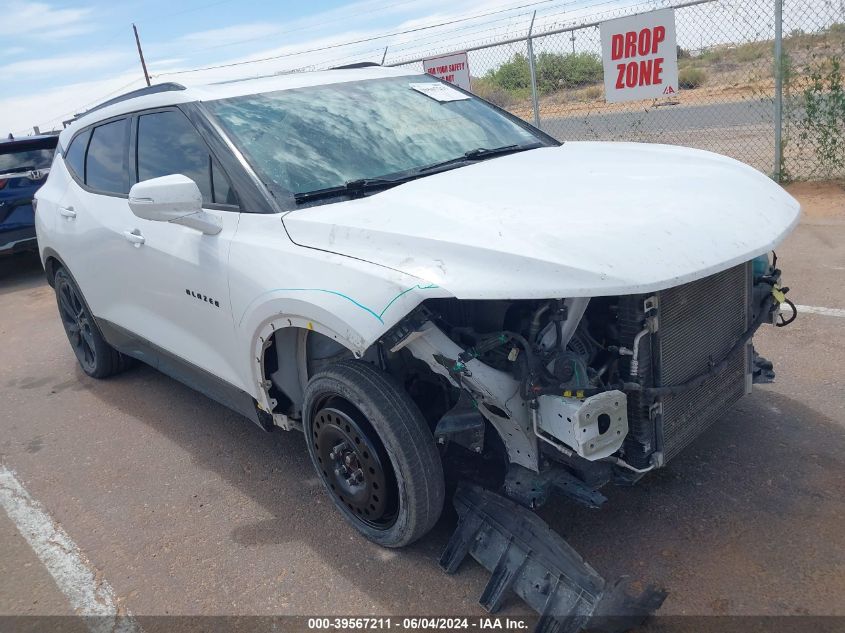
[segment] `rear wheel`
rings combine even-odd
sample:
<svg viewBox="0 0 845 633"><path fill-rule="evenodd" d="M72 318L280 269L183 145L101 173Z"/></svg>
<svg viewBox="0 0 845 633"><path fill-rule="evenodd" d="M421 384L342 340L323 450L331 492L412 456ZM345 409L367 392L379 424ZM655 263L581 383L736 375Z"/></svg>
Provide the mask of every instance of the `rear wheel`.
<svg viewBox="0 0 845 633"><path fill-rule="evenodd" d="M54 285L60 317L69 341L80 365L85 373L96 378L105 378L125 370L132 364L132 359L120 353L109 345L102 336L77 286L65 269L61 268L55 273Z"/></svg>
<svg viewBox="0 0 845 633"><path fill-rule="evenodd" d="M433 527L441 513L444 497L444 486L442 465L433 437L416 405L389 375L362 361L349 360L337 363L319 372L311 379L306 390L303 423L310 457L332 500L348 521L367 538L385 547L401 547L418 539Z"/></svg>

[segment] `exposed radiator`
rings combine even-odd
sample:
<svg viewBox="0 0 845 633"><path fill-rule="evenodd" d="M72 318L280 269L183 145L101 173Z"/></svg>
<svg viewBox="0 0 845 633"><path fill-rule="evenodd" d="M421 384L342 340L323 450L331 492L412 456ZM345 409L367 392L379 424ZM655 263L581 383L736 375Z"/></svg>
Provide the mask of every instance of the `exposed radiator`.
<svg viewBox="0 0 845 633"><path fill-rule="evenodd" d="M645 385L663 386L680 384L706 371L710 366L723 360L748 327L751 284L751 264L743 264L712 276L657 293L658 332L643 342L640 352L640 377ZM626 459L638 468L648 466L653 451L662 451L664 461L675 456L714 422L746 392L746 375L749 364L748 345L732 352L728 365L722 372L695 388L674 396L665 396L657 400L663 410L654 409L655 400L637 397L629 398L629 436L625 444ZM621 338L626 345L632 344L633 337L644 325L643 303L648 294L620 298L619 322Z"/></svg>

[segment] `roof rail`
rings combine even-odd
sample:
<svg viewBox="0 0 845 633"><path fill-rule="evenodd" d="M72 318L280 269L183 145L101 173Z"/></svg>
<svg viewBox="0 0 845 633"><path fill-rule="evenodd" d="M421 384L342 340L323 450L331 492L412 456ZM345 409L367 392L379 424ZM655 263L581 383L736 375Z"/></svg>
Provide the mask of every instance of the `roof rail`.
<svg viewBox="0 0 845 633"><path fill-rule="evenodd" d="M173 82L168 82L141 88L118 96L103 102L81 113L75 115L71 122L93 112L114 104L130 99L142 96L164 92L186 90L185 86L181 84ZM70 122L65 122L66 125Z"/></svg>
<svg viewBox="0 0 845 633"><path fill-rule="evenodd" d="M356 69L370 67L381 67L382 65L378 63L374 62L357 62L344 65L333 67L329 69L332 70Z"/></svg>

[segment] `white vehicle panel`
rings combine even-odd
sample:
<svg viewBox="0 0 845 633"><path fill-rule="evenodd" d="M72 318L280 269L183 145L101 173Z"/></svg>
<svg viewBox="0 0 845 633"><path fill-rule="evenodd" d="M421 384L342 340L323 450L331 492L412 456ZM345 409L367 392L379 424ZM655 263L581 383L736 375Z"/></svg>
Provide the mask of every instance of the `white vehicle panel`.
<svg viewBox="0 0 845 633"><path fill-rule="evenodd" d="M230 288L233 314L244 364L241 370L257 385L261 372L258 350L273 331L285 327L301 327L319 332L341 342L354 353L361 354L389 328L425 299L452 296L443 289L412 276L370 263L331 253L296 246L286 236L280 215L242 214L237 235L233 242L229 260ZM249 393L264 393L254 387Z"/></svg>
<svg viewBox="0 0 845 633"><path fill-rule="evenodd" d="M222 231L215 235L206 235L196 229L170 222L146 220L131 214L122 225L121 238L127 232L141 236L144 241L136 246L125 239L119 266L124 272L122 283L132 291L132 310L115 316L121 320L114 322L183 359L248 392L253 391L251 381L238 371L238 347L235 340L231 305L229 297L229 277L228 262L232 239L236 232L240 215L236 212L207 211L220 219Z"/></svg>
<svg viewBox="0 0 845 633"><path fill-rule="evenodd" d="M763 174L734 160L711 153L672 146L625 143L570 142L558 147L522 152L422 178L369 197L292 211L284 216L285 226L296 244L333 251L399 270L441 286L460 299L579 297L640 293L663 289L708 276L773 249L799 220L799 203Z"/></svg>

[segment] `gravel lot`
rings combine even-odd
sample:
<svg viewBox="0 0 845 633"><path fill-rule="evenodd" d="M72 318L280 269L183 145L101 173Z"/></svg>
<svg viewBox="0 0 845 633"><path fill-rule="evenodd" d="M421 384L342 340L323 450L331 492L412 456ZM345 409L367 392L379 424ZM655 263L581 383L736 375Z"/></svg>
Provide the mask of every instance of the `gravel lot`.
<svg viewBox="0 0 845 633"><path fill-rule="evenodd" d="M14 472L27 491L78 546L81 555L112 588L117 606L138 615L193 614L307 615L440 614L485 615L476 602L489 575L469 559L455 576L446 576L437 568L437 558L455 523L447 514L432 534L408 549L388 552L366 542L345 525L322 492L299 434L266 434L215 403L145 366L107 381L90 380L79 370L58 319L53 295L35 257L17 256L0 260L0 465ZM758 351L775 362L778 382L758 388L673 462L632 489L608 488L609 501L601 510L586 510L560 498L543 509L543 516L607 578L625 573L670 591L661 613L668 615L845 615L845 371L845 317L806 313L787 329L764 328L757 337ZM797 304L845 310L845 190L834 184L803 184L792 189L805 205L804 221L778 252L791 297ZM0 614L69 615L74 609L12 520L0 511ZM528 613L516 597L507 604L506 614Z"/></svg>

